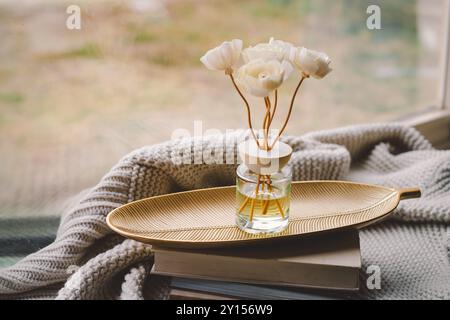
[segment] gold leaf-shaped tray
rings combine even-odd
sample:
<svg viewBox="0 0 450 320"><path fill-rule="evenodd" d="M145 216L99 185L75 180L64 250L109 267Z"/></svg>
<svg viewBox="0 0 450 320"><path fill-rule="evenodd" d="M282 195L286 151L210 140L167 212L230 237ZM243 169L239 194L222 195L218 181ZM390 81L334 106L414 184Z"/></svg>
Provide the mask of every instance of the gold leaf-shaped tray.
<svg viewBox="0 0 450 320"><path fill-rule="evenodd" d="M293 183L290 210L290 222L288 228L280 233L261 235L254 235L243 232L235 226L235 187L223 187L183 192L153 197L129 203L110 212L107 217L107 223L113 230L126 237L147 243L173 247L194 248L203 248L245 244L289 237L289 238L350 227L362 227L387 217L397 206L401 199L420 197L420 190L416 188L398 190L381 186L339 181L307 181Z"/></svg>

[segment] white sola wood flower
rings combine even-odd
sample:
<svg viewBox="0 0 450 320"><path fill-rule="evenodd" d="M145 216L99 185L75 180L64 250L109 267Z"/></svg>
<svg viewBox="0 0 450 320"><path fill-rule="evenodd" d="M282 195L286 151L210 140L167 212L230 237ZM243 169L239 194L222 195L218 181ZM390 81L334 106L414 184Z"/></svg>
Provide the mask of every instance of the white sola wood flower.
<svg viewBox="0 0 450 320"><path fill-rule="evenodd" d="M289 70L288 62L280 62L274 59L268 61L261 59L255 59L240 67L238 71L238 82L246 91L255 96L262 97L267 97L271 92L279 87L288 76Z"/></svg>
<svg viewBox="0 0 450 320"><path fill-rule="evenodd" d="M243 42L238 39L224 42L219 46L208 51L200 60L208 69L223 71L229 76L234 87L243 101L247 110L248 125L257 146L261 147L252 125L250 105L240 88L255 96L263 98L266 108L266 112L263 123L264 137L264 150L271 150L276 144L287 126L298 91L305 79L312 77L320 79L332 71L330 67L331 59L324 53L311 50L301 47L296 47L288 42L271 38L268 43L261 43L243 50ZM268 137L271 124L277 107L278 97L278 89L290 75L295 66L299 71L299 81L292 95L287 115L282 127L270 146ZM239 68L236 82L233 74L234 70L242 60L245 64ZM273 105L270 95L275 90Z"/></svg>
<svg viewBox="0 0 450 320"><path fill-rule="evenodd" d="M261 43L254 46L246 48L243 52L243 58L246 63L253 60L257 59L270 60L286 61L290 61L294 54L296 48L290 43L280 40L276 40L272 38L266 43Z"/></svg>
<svg viewBox="0 0 450 320"><path fill-rule="evenodd" d="M307 49L308 48L298 48L291 62L306 76L311 76L317 79L321 79L333 70L330 67L331 59L325 53Z"/></svg>
<svg viewBox="0 0 450 320"><path fill-rule="evenodd" d="M225 73L230 74L233 72L233 68L239 63L241 55L243 44L242 40L238 39L232 39L234 40L224 42L220 45L210 50L203 55L200 60L208 69L218 71L225 71Z"/></svg>

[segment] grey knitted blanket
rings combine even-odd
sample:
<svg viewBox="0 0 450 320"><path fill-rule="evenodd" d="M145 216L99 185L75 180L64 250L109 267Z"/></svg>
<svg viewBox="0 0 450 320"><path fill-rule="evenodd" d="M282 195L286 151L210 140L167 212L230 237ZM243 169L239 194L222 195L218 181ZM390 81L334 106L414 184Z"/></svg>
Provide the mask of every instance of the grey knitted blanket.
<svg viewBox="0 0 450 320"><path fill-rule="evenodd" d="M166 298L168 293L167 278L149 275L152 264L152 247L116 235L106 226L105 217L113 209L133 200L182 190L234 184L236 165L224 163L225 155L235 154L235 144L218 135L196 140L173 141L136 150L122 159L103 179L64 214L54 243L27 257L13 266L0 271L0 298L116 299ZM315 132L299 137L288 137L283 140L295 149L290 164L293 168L294 180L345 179L398 187L418 186L422 189L423 198L401 202L392 220L364 229L360 233L363 264L361 297L379 299L450 299L449 231L450 213L450 151L435 151L428 141L413 129L396 124L381 124L349 127L327 131ZM371 265L380 269L381 286L370 289L366 286L366 271ZM180 164L175 160L179 158L195 160L197 164ZM182 154L187 145L192 154ZM212 152L225 148L227 152L222 153ZM204 164L199 164L203 154Z"/></svg>

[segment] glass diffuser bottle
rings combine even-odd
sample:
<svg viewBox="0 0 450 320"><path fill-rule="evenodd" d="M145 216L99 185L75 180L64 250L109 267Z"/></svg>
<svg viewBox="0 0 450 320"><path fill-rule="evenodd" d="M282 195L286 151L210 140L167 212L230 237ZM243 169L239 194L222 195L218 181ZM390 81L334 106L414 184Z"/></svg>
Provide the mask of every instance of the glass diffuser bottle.
<svg viewBox="0 0 450 320"><path fill-rule="evenodd" d="M290 197L292 176L290 168L284 165L289 161L292 151L291 147L285 143L279 142L269 151L259 148L254 140L249 140L239 144L239 154L242 162L237 169L236 206L236 223L239 228L246 232L255 234L281 232L288 226L289 220L289 215Z"/></svg>

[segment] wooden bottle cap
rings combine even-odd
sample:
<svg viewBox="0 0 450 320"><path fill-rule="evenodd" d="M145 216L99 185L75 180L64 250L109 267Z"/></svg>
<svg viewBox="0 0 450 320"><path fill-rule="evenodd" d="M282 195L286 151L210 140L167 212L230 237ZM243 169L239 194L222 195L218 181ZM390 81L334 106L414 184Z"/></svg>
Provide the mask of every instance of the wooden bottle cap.
<svg viewBox="0 0 450 320"><path fill-rule="evenodd" d="M281 142L277 142L272 149L268 151L258 147L254 139L249 139L239 144L238 149L239 155L244 164L252 171L257 174L268 175L275 173L283 168L288 162L292 154L292 149L288 144ZM262 139L259 142L262 147L263 144Z"/></svg>

